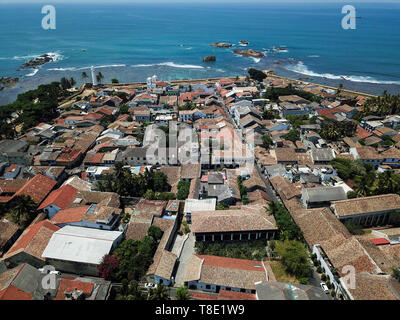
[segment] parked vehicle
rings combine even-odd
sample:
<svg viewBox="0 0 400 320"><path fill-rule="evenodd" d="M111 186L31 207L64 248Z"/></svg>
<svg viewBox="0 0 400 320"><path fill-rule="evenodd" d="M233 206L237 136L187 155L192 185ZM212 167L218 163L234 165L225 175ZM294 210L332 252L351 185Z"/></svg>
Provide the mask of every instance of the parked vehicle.
<svg viewBox="0 0 400 320"><path fill-rule="evenodd" d="M323 282L321 282L320 285L322 289L325 293L329 293L329 289L325 283Z"/></svg>
<svg viewBox="0 0 400 320"><path fill-rule="evenodd" d="M49 274L54 274L60 276L61 276L61 272L59 271L50 271Z"/></svg>
<svg viewBox="0 0 400 320"><path fill-rule="evenodd" d="M157 287L157 284L153 283L146 283L145 286L145 288L153 288L153 289Z"/></svg>
<svg viewBox="0 0 400 320"><path fill-rule="evenodd" d="M53 274L61 276L61 272L59 271L54 270L54 271L49 270L44 268L39 268L38 270L43 274Z"/></svg>

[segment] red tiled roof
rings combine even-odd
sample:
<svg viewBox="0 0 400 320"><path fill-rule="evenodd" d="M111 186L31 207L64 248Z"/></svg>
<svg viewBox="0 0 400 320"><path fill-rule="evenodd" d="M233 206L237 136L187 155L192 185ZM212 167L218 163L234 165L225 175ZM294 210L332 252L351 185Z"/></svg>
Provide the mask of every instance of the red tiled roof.
<svg viewBox="0 0 400 320"><path fill-rule="evenodd" d="M90 206L84 206L82 207L78 207L61 210L51 219L52 222L58 224L77 222L81 221L81 220L83 216L87 211L89 207Z"/></svg>
<svg viewBox="0 0 400 320"><path fill-rule="evenodd" d="M9 201L12 197L13 196L0 196L0 203L5 203Z"/></svg>
<svg viewBox="0 0 400 320"><path fill-rule="evenodd" d="M112 115L112 111L106 108L102 107L98 109L94 112L99 113L101 113L107 115ZM122 101L121 98L120 100Z"/></svg>
<svg viewBox="0 0 400 320"><path fill-rule="evenodd" d="M216 300L217 296L215 295L204 293L192 292L194 293L190 293L192 299L199 300Z"/></svg>
<svg viewBox="0 0 400 320"><path fill-rule="evenodd" d="M371 132L379 137L383 135L384 134L377 130L373 130L375 131Z"/></svg>
<svg viewBox="0 0 400 320"><path fill-rule="evenodd" d="M30 293L23 291L12 285L10 285L5 289L1 291L0 292L0 300L32 300L33 294L34 293Z"/></svg>
<svg viewBox="0 0 400 320"><path fill-rule="evenodd" d="M232 258L222 257L207 255L195 255L201 259L204 259L203 266L210 266L226 268L239 269L252 271L256 271L265 272L260 261L249 260ZM255 267L255 265L262 266L260 267Z"/></svg>
<svg viewBox="0 0 400 320"><path fill-rule="evenodd" d="M41 174L38 174L33 178L28 181L24 186L15 193L13 197L23 195L30 196L35 203L39 205L45 198L53 188L56 184L56 181Z"/></svg>
<svg viewBox="0 0 400 320"><path fill-rule="evenodd" d="M64 125L66 121L65 119L56 119L55 123L60 125Z"/></svg>
<svg viewBox="0 0 400 320"><path fill-rule="evenodd" d="M13 164L9 166L6 170L8 172L12 171L18 168L18 164Z"/></svg>
<svg viewBox="0 0 400 320"><path fill-rule="evenodd" d="M124 114L120 115L117 119L119 121L123 121L128 119L129 115L130 114Z"/></svg>
<svg viewBox="0 0 400 320"><path fill-rule="evenodd" d="M78 190L73 187L69 185L65 185L65 186L51 192L49 196L43 202L38 209L39 210L40 210L52 204L55 205L61 209L65 209L72 201L75 197L78 191Z"/></svg>
<svg viewBox="0 0 400 320"><path fill-rule="evenodd" d="M356 137L360 139L364 139L372 135L371 133L364 129L360 126L358 124L356 131Z"/></svg>
<svg viewBox="0 0 400 320"><path fill-rule="evenodd" d="M334 109L337 109L335 108L331 109L323 109L317 110L317 113L321 116L328 117L326 118L336 119L333 113L335 113Z"/></svg>
<svg viewBox="0 0 400 320"><path fill-rule="evenodd" d="M55 300L64 300L65 298L65 293L63 292L71 292L75 289L82 291L89 297L92 293L94 288L94 284L92 283L79 281L70 279L62 278L60 282Z"/></svg>
<svg viewBox="0 0 400 320"><path fill-rule="evenodd" d="M218 300L256 300L256 295L254 294L241 292L222 290L221 289L218 295Z"/></svg>
<svg viewBox="0 0 400 320"><path fill-rule="evenodd" d="M84 120L96 119L100 119L104 116L98 113L90 113L84 116L83 117Z"/></svg>
<svg viewBox="0 0 400 320"><path fill-rule="evenodd" d="M373 244L377 245L381 245L390 244L390 243L387 239L383 238L376 238L374 239L369 239Z"/></svg>
<svg viewBox="0 0 400 320"><path fill-rule="evenodd" d="M75 160L82 152L82 150L80 149L69 149L67 150L63 150L63 151L59 156L56 161L57 162L67 162Z"/></svg>
<svg viewBox="0 0 400 320"><path fill-rule="evenodd" d="M5 258L10 256L18 251L22 249L22 250L26 249L33 239L41 232L42 228L49 230L54 233L55 232L60 229L59 227L53 224L48 220L44 220L34 224L28 226L22 234L17 240L14 244L5 255ZM44 249L46 247L43 247L43 251ZM40 255L41 257L41 252Z"/></svg>

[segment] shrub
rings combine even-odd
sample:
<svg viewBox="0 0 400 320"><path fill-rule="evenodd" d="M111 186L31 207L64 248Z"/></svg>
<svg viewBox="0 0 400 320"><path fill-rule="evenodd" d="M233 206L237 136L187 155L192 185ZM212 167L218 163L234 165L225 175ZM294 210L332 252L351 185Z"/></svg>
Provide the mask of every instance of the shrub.
<svg viewBox="0 0 400 320"><path fill-rule="evenodd" d="M322 281L326 281L327 278L325 273L322 273L321 278Z"/></svg>
<svg viewBox="0 0 400 320"><path fill-rule="evenodd" d="M329 281L331 280L327 280L326 283L327 286L330 290L333 286L331 282Z"/></svg>
<svg viewBox="0 0 400 320"><path fill-rule="evenodd" d="M249 74L251 78L260 82L261 82L267 77L265 73L259 70L252 68L251 67L248 71Z"/></svg>

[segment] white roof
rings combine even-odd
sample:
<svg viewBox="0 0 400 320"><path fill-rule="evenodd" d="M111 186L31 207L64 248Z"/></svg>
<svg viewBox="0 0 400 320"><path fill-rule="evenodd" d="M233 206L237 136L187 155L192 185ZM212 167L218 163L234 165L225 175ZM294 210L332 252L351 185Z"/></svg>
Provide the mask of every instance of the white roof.
<svg viewBox="0 0 400 320"><path fill-rule="evenodd" d="M209 199L204 199L200 200L196 199L189 199L185 200L184 212L186 213L190 213L194 211L210 211L215 210L216 204L216 200L215 198L211 198Z"/></svg>
<svg viewBox="0 0 400 320"><path fill-rule="evenodd" d="M115 241L121 237L122 232L114 231L107 231L82 227L66 226L55 232L52 236L42 255L43 258L48 258L92 264L100 264L104 255L109 254Z"/></svg>

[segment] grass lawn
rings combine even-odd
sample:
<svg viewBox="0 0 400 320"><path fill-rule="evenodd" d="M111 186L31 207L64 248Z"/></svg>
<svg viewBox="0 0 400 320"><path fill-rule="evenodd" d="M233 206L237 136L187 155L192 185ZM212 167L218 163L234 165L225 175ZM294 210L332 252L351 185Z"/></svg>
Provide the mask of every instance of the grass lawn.
<svg viewBox="0 0 400 320"><path fill-rule="evenodd" d="M298 284L299 282L295 277L287 273L283 264L279 261L273 261L269 263L275 276L277 282L289 282L293 283Z"/></svg>

